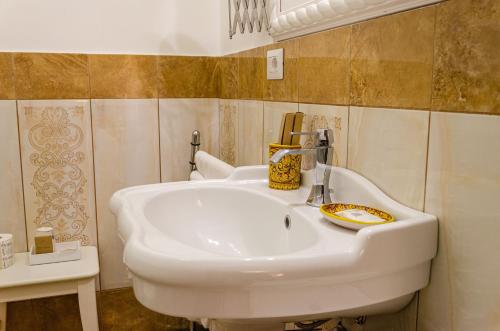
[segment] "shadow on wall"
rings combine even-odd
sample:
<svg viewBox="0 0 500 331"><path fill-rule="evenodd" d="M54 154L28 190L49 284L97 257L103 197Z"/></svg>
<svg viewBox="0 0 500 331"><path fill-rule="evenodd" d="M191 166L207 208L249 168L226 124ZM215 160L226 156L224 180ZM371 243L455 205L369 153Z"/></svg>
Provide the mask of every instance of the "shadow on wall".
<svg viewBox="0 0 500 331"><path fill-rule="evenodd" d="M197 55L212 54L214 50L209 50L201 45L193 38L187 34L179 33L173 36L165 36L162 40L159 46L158 53L161 54L177 54L184 53L182 50L189 49L191 52L191 54L184 54L187 55Z"/></svg>

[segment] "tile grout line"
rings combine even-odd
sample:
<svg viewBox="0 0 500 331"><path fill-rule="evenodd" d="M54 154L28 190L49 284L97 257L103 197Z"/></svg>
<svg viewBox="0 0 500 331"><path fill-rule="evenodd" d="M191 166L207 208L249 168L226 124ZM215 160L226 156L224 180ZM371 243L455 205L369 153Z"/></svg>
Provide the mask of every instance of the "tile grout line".
<svg viewBox="0 0 500 331"><path fill-rule="evenodd" d="M431 79L430 89L429 100L429 110L433 110L432 104L433 102L434 85L435 79L435 71L436 49L436 43L437 45L436 36L437 27L438 9L440 5L441 4L437 4L434 8L434 18L433 37L433 41L432 45L433 49L432 56Z"/></svg>
<svg viewBox="0 0 500 331"><path fill-rule="evenodd" d="M434 86L435 64L436 42L437 15L439 4L434 8L434 18L433 41L432 63L431 72L431 80L430 85L429 104L428 124L427 137L427 143L425 168L424 183L423 202L422 207L422 211L425 212L426 205L427 191L428 182L429 162L430 139L431 129L432 107L433 94ZM415 330L418 331L419 319L420 297L420 290L417 293L417 307L415 324Z"/></svg>
<svg viewBox="0 0 500 331"><path fill-rule="evenodd" d="M352 79L352 54L353 34L354 24L351 24L349 28L349 47L348 70L348 84L347 107L347 132L346 137L347 135L346 144L346 161L345 168L349 170L349 150L350 132L351 110L351 101Z"/></svg>
<svg viewBox="0 0 500 331"><path fill-rule="evenodd" d="M89 54L86 54L87 66L88 90L89 115L90 117L90 130L92 145L92 166L93 170L94 196L94 211L96 230L96 246L98 253L99 275L97 276L99 288L99 293L103 285L103 278L101 275L101 258L99 240L99 221L97 209L97 192L96 171L95 150L94 127L93 115L92 96L91 71L91 59ZM100 302L99 304L99 308L102 308Z"/></svg>
<svg viewBox="0 0 500 331"><path fill-rule="evenodd" d="M159 183L162 183L162 162L161 143L161 134L160 115L160 107L159 102L160 104L160 99L158 98L156 99L157 103L157 121L158 137L158 141L159 169Z"/></svg>

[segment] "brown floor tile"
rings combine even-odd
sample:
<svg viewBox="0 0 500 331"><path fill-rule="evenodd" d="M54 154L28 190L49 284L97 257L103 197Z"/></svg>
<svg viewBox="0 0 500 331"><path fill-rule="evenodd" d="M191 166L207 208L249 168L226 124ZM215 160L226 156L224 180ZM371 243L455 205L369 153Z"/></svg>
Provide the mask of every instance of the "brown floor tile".
<svg viewBox="0 0 500 331"><path fill-rule="evenodd" d="M106 291L102 291L100 297L102 331L123 331L127 330L134 331L154 331L158 330L171 331L189 330L189 322L181 318L162 315L154 312L144 307L136 300L132 289L128 288Z"/></svg>

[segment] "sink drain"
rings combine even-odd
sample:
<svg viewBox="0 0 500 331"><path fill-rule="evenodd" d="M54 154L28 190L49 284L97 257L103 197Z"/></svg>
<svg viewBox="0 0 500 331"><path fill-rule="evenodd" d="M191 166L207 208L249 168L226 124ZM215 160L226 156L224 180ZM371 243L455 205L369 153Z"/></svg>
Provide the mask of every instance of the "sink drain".
<svg viewBox="0 0 500 331"><path fill-rule="evenodd" d="M289 215L286 215L284 219L284 222L286 229L290 229L291 225L291 219Z"/></svg>

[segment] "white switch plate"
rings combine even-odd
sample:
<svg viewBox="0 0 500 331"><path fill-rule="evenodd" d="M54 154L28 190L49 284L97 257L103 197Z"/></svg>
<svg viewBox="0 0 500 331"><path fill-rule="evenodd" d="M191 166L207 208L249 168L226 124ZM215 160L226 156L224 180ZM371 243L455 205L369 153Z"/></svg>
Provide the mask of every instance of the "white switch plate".
<svg viewBox="0 0 500 331"><path fill-rule="evenodd" d="M283 48L271 50L267 52L267 80L279 80L283 79Z"/></svg>

